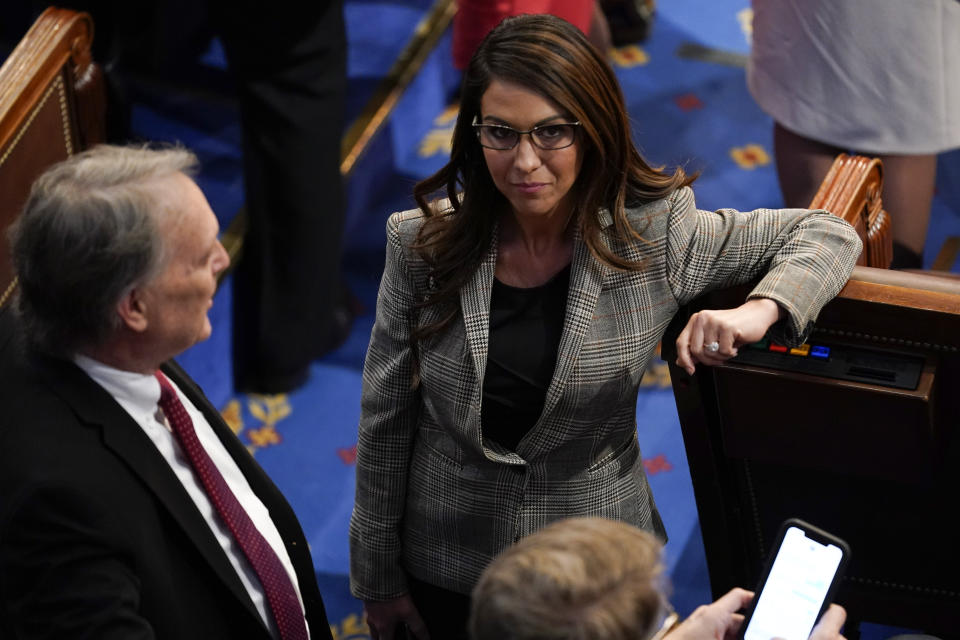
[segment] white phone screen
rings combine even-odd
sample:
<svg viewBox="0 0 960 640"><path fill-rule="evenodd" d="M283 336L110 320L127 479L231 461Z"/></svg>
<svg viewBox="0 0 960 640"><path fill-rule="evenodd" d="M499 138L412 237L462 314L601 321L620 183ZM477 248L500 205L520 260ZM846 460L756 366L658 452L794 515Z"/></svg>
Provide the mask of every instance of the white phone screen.
<svg viewBox="0 0 960 640"><path fill-rule="evenodd" d="M787 530L763 588L744 636L745 640L769 640L773 638L783 638L787 640L807 640L844 553L834 544L822 544L807 537L802 529L791 525Z"/></svg>

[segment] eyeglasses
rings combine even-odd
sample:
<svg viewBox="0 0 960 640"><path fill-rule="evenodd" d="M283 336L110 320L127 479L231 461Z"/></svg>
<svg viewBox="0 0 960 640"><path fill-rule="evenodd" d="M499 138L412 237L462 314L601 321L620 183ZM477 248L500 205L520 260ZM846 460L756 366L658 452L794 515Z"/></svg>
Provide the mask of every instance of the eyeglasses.
<svg viewBox="0 0 960 640"><path fill-rule="evenodd" d="M556 150L568 147L574 143L576 135L576 128L580 126L580 122L548 124L538 126L528 131L520 131L504 125L478 123L475 116L472 125L477 134L479 142L483 147L495 150L509 150L514 148L519 142L522 135L529 134L534 145L542 150Z"/></svg>

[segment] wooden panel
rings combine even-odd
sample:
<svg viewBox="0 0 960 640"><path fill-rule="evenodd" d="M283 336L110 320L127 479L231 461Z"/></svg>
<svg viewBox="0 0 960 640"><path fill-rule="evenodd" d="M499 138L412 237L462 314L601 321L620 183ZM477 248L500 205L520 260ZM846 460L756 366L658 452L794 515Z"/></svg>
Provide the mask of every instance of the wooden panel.
<svg viewBox="0 0 960 640"><path fill-rule="evenodd" d="M102 78L98 67L92 63L90 51L94 27L88 14L50 7L38 19L0 68L0 194L0 231L4 234L19 214L34 179L48 167L87 146L103 140L105 99ZM0 307L6 302L14 287L8 246L5 241L0 244Z"/></svg>
<svg viewBox="0 0 960 640"><path fill-rule="evenodd" d="M847 474L924 485L932 485L944 433L932 423L936 361L927 362L918 390L891 389L883 386L733 364L715 370L719 410L723 418L723 456L811 469L844 469ZM896 471L877 460L900 459Z"/></svg>
<svg viewBox="0 0 960 640"><path fill-rule="evenodd" d="M844 538L852 545L853 558L839 597L853 619L916 628L945 638L956 637L957 612L960 608L960 546L956 545L951 513L960 489L960 281L927 273L906 273L858 267L848 285L821 313L810 342L840 342L876 352L914 356L924 362L917 389L906 390L734 363L714 368L700 366L692 377L674 365L675 341L690 314L702 308L727 308L741 304L751 287L747 286L712 292L685 308L668 329L661 351L670 368L699 513L712 589L717 597L733 586L753 587L778 526L786 517L802 517Z"/></svg>
<svg viewBox="0 0 960 640"><path fill-rule="evenodd" d="M69 125L69 114L66 109L65 87L62 75L58 76L19 129L17 134L0 153L0 191L4 196L0 201L0 228L7 230L19 214L27 198L31 184L45 168L66 158L73 152ZM0 245L0 284L5 292L13 280L8 243L3 241ZM41 145L34 144L34 140L42 138L45 143Z"/></svg>

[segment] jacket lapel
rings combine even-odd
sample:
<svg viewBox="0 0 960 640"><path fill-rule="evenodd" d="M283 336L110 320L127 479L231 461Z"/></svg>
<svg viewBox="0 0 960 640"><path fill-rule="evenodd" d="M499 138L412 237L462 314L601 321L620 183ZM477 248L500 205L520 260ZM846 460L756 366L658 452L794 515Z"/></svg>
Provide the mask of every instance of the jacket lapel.
<svg viewBox="0 0 960 640"><path fill-rule="evenodd" d="M170 513L225 585L244 605L262 626L262 621L249 596L207 523L165 460L142 429L110 395L72 363L56 363L53 387L74 409L81 420L91 426L102 430L104 444L127 464L132 474L142 481Z"/></svg>
<svg viewBox="0 0 960 640"><path fill-rule="evenodd" d="M299 522L292 508L265 471L256 461L200 388L173 359L162 366L164 372L205 416L215 433L234 460L253 491L267 509L273 522L281 536L297 577L305 611L314 638L328 637L325 632L318 631L329 627L307 542Z"/></svg>
<svg viewBox="0 0 960 640"><path fill-rule="evenodd" d="M472 357L477 378L475 388L475 402L479 407L488 352L490 309L491 295L499 243L499 225L494 230L490 248L486 256L467 284L461 288L460 295L461 308L464 321L467 344Z"/></svg>
<svg viewBox="0 0 960 640"><path fill-rule="evenodd" d="M531 437L562 396L571 372L579 357L586 334L591 324L605 276L610 269L595 259L583 240L581 230L576 228L574 240L574 251L564 324L554 372L548 388L542 413L536 424L521 442L520 448L524 450ZM482 385L488 353L490 302L498 249L499 229L495 229L490 251L470 280L460 291L461 307L465 325L467 343L472 356L477 378L475 389L477 407L481 405ZM604 209L599 213L604 227L612 225L611 215Z"/></svg>
<svg viewBox="0 0 960 640"><path fill-rule="evenodd" d="M562 395L571 372L579 357L587 331L591 325L604 279L609 269L595 258L583 240L579 227L575 231L574 250L564 323L554 371L546 396L542 413L537 423L531 431L533 433L555 406ZM607 211L602 211L601 216L608 226L610 221Z"/></svg>

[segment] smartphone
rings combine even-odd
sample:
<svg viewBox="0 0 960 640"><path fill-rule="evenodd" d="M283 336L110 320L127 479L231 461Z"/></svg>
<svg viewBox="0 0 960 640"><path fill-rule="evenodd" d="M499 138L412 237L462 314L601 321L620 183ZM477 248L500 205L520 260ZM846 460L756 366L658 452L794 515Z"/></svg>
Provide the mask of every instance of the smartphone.
<svg viewBox="0 0 960 640"><path fill-rule="evenodd" d="M770 640L777 637L786 640L806 640L822 614L826 610L841 579L850 555L850 549L846 542L800 519L788 519L781 527L772 553L745 617L739 637L743 640Z"/></svg>

